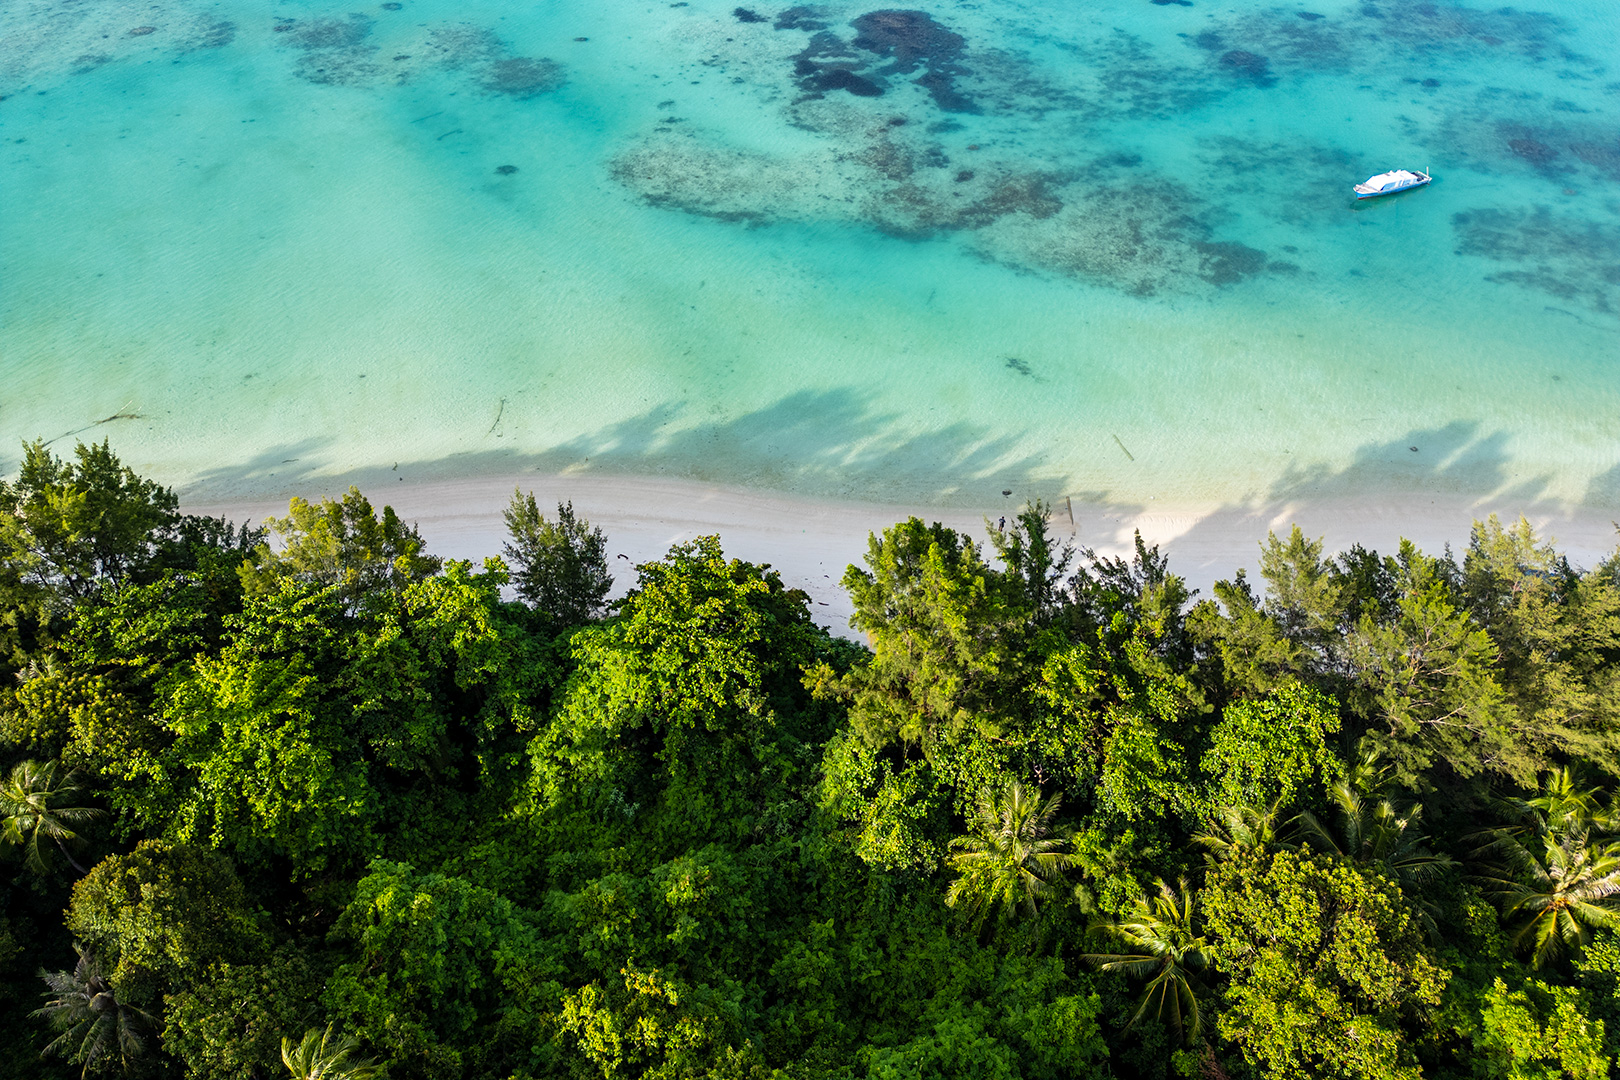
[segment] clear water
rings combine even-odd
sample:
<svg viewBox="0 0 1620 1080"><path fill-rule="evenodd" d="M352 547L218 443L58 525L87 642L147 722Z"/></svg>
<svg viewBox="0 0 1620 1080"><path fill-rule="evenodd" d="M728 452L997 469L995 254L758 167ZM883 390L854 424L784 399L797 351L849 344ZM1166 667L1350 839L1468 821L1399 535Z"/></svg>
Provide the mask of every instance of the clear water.
<svg viewBox="0 0 1620 1080"><path fill-rule="evenodd" d="M882 9L860 4L751 4L757 22L734 15L735 2L404 0L402 5L7 0L0 10L0 424L8 456L21 438L109 437L126 459L197 494L252 494L297 489L314 478L392 472L487 475L533 469L676 475L808 494L975 504L1012 490L1116 501L1234 502L1286 493L1497 493L1603 507L1620 505L1620 25L1615 4L1557 0L1505 10L1392 0L1285 7L1228 2L938 2L921 17L855 19ZM1357 205L1350 185L1392 167L1433 167L1431 188Z"/></svg>

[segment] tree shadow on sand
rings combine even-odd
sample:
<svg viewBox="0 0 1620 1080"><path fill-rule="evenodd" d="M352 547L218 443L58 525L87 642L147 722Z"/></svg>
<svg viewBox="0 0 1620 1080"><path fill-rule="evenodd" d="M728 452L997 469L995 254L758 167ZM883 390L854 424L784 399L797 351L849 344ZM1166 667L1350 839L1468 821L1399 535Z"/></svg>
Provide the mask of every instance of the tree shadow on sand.
<svg viewBox="0 0 1620 1080"><path fill-rule="evenodd" d="M411 480L546 473L660 476L835 498L893 502L903 492L909 501L934 504L953 502L990 505L1004 489L1027 490L1059 484L1041 456L1021 451L1016 440L963 420L928 432L905 429L897 414L873 411L850 390L795 393L765 408L717 421L696 419L688 402L667 402L594 432L530 454L499 449L470 451L431 461L400 462L395 468L370 468L335 474L328 446L314 440L274 447L245 461L206 471L186 491L192 500L247 491L304 493L355 484L380 496L403 475Z"/></svg>
<svg viewBox="0 0 1620 1080"><path fill-rule="evenodd" d="M1329 553L1360 543L1392 553L1399 538L1406 537L1437 553L1445 543L1459 547L1467 541L1472 522L1495 513L1508 520L1523 515L1556 534L1561 523L1569 529L1570 553L1587 563L1615 548L1610 518L1620 501L1620 463L1591 481L1578 501L1559 496L1556 471L1515 462L1509 452L1510 433L1482 430L1477 424L1460 422L1439 427L1416 429L1399 438L1370 442L1359 448L1350 464L1337 468L1315 465L1288 470L1256 497L1209 512L1164 545L1195 582L1228 576L1240 565L1255 566L1261 543L1269 531L1284 532L1297 522L1310 536L1325 536ZM1129 527L1116 529L1111 537L1085 540L1099 546L1124 546ZM1136 503L1114 515L1122 521L1149 508Z"/></svg>
<svg viewBox="0 0 1620 1080"><path fill-rule="evenodd" d="M530 454L496 448L355 471L335 469L327 443L315 439L272 448L245 462L210 470L185 492L189 501L251 492L319 496L355 484L381 502L402 478L415 481L545 474L656 477L739 486L786 494L916 505L919 515L946 506L991 511L1032 498L1044 498L1059 508L1058 531L1068 531L1067 511L1072 504L1078 540L1107 550L1129 545L1133 520L1160 508L1121 498L1102 487L1088 489L1007 436L964 420L923 433L904 429L898 414L875 412L848 390L795 393L767 407L717 421L698 420L687 402L667 402L591 433ZM1588 526L1620 503L1620 463L1593 480L1582 498L1573 502L1556 494L1557 472L1517 463L1510 453L1511 434L1460 422L1365 443L1344 466L1307 465L1289 469L1253 497L1235 501L1168 531L1165 546L1188 570L1200 566L1224 576L1252 557L1267 532L1297 522L1314 535L1327 534L1330 548L1360 542L1388 549L1404 534L1428 546L1465 542L1471 518L1495 512L1556 523L1581 518Z"/></svg>

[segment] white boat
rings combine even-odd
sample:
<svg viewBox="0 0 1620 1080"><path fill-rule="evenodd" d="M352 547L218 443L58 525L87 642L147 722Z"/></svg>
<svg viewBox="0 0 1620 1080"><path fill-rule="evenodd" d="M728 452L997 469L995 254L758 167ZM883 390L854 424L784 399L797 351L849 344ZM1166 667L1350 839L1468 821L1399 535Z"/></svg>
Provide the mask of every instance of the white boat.
<svg viewBox="0 0 1620 1080"><path fill-rule="evenodd" d="M1426 171L1414 171L1398 169L1373 176L1363 183L1355 185L1354 190L1358 199L1363 199L1392 194L1429 184L1433 177Z"/></svg>

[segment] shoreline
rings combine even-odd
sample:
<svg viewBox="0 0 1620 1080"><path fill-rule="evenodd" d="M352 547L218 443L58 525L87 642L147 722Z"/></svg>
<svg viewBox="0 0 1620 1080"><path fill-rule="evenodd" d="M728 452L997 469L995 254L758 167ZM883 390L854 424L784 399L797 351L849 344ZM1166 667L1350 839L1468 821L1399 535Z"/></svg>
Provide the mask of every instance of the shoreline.
<svg viewBox="0 0 1620 1080"><path fill-rule="evenodd" d="M514 490L533 491L543 511L570 500L579 514L606 533L615 597L634 584L633 566L662 557L671 545L718 533L727 556L772 565L787 585L807 592L816 622L846 635L852 607L838 583L848 563L859 564L867 549L867 536L912 515L952 527L984 544L984 518L1013 514L1024 502L1019 492L979 509L825 499L672 478L534 472L461 479L400 480L391 488L358 482L368 476L323 478L297 493L312 501L341 494L354 481L378 509L390 504L403 519L417 525L430 552L446 558L475 560L499 554L506 538L502 514ZM1610 512L1507 497L1474 498L1440 494L1349 498L1337 495L1252 505L1160 506L1119 505L1056 497L1052 533L1107 556L1130 554L1134 529L1170 555L1170 568L1206 597L1212 584L1246 567L1255 579L1259 550L1268 530L1285 531L1296 521L1310 538L1322 537L1329 555L1358 543L1389 555L1403 536L1433 555L1449 544L1457 553L1466 547L1472 522L1496 512L1506 522L1523 515L1577 565L1588 569L1617 548L1616 524ZM182 511L256 522L286 512L286 498L191 498L181 493Z"/></svg>

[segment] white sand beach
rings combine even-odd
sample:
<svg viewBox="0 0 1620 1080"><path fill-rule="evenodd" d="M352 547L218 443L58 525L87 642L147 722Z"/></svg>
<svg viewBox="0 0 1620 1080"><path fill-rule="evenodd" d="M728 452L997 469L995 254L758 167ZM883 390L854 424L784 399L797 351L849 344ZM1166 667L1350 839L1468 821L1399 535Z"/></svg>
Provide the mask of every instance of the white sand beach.
<svg viewBox="0 0 1620 1080"><path fill-rule="evenodd" d="M709 534L720 534L727 555L772 565L789 585L809 593L817 622L846 634L851 607L838 581L846 566L862 559L868 535L910 515L943 522L982 541L984 519L1013 514L1023 504L1019 492L975 511L905 504L822 500L666 478L526 473L513 476L395 482L391 488L369 476L360 486L376 505L391 504L406 520L417 522L431 552L450 558L475 560L499 553L506 536L501 514L515 489L533 491L544 508L565 500L608 535L617 595L634 583L633 565L660 557L671 545ZM1170 554L1170 567L1207 595L1211 584L1246 566L1253 575L1260 544L1268 530L1285 530L1296 521L1311 537L1324 537L1330 552L1358 544L1390 553L1403 536L1430 552L1466 546L1472 521L1496 513L1508 520L1524 515L1579 565L1590 566L1616 550L1616 526L1608 513L1499 499L1468 500L1455 496L1355 499L1337 497L1267 505L1186 507L1105 505L1058 497L1053 522L1055 534L1108 555L1128 553L1134 529ZM185 511L257 521L286 511L286 500L186 501ZM312 500L344 491L350 481L339 476L297 493Z"/></svg>

